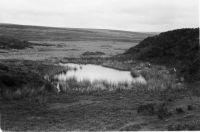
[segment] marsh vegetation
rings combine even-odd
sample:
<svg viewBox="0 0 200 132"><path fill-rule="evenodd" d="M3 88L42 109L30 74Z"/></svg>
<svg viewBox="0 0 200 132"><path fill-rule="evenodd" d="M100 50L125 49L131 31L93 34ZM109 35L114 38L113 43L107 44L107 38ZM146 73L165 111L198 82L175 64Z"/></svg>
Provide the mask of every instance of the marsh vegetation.
<svg viewBox="0 0 200 132"><path fill-rule="evenodd" d="M53 32L51 28L34 27L38 31L25 34L23 34L24 26L14 26L11 34L15 35L19 39L23 38L34 43L33 47L21 50L1 49L0 76L0 99L1 125L2 130L17 131L26 131L30 130L37 131L45 130L45 131L88 130L199 130L200 108L200 85L198 81L190 82L186 81L187 78L178 69L180 65L165 65L165 63L158 63L159 59L162 60L162 52L158 52L161 54L160 59L154 58L154 50L144 50L152 47L156 50L166 51L165 55L175 53L180 47L182 41L175 43L180 45L174 49L172 48L165 50L161 43L158 47L153 43L159 41L164 43L166 34L170 39L174 32L165 33L158 36L146 39L134 48L129 49L125 54L120 54L130 47L135 45L147 34L135 34L137 38L133 37L135 33L124 32L119 36L119 32L106 30L100 32L99 30L83 31L69 29L67 30L57 29ZM184 71L191 74L195 71L198 71L198 58L196 62L195 56L191 56L193 62L194 59L196 65L191 69ZM53 34L60 31L72 33L70 37L66 38L61 32L60 36ZM182 44L186 46L191 42L195 45L191 49L196 52L198 48L195 47L197 41L192 40ZM54 33L43 35L36 33L43 32L47 30L51 31ZM3 25L6 30L10 32L11 25ZM183 63L187 61L180 61L181 52L175 59ZM173 41L177 41L179 31L175 31L177 37L173 37ZM91 36L88 40L88 35L92 35L95 31L97 36ZM77 33L83 37L76 40ZM187 36L192 31L182 34ZM187 68L192 63L185 63ZM184 60L189 56L195 54L187 54ZM143 55L148 57L142 59ZM101 56L104 52L106 56ZM186 30L180 30L181 33ZM2 32L4 35L8 32ZM103 34L105 31L108 35ZM19 32L18 36L15 32Z"/></svg>

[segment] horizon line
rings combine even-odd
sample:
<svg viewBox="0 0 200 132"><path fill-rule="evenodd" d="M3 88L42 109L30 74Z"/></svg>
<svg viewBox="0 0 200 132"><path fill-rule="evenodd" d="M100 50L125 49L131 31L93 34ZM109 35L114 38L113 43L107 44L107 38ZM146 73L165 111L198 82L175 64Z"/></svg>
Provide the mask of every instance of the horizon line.
<svg viewBox="0 0 200 132"><path fill-rule="evenodd" d="M198 27L188 27L176 28L163 31L135 31L129 30L117 29L101 28L92 28L76 27L70 27L54 26L38 25L26 24L12 23L0 22L0 25L11 25L26 26L38 27L51 28L66 29L81 29L96 30L105 30L116 31L129 32L144 33L152 33L157 34L163 32L171 31L172 30L180 29L195 28L200 28Z"/></svg>

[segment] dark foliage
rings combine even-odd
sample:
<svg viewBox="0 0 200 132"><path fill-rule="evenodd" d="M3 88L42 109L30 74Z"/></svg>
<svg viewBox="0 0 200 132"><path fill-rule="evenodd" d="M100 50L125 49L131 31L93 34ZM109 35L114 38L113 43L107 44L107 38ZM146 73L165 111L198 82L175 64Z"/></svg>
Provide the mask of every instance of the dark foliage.
<svg viewBox="0 0 200 132"><path fill-rule="evenodd" d="M144 115L158 115L156 116L160 119L163 119L171 115L173 113L170 113L165 103L157 103L159 104L153 103L149 103L151 104L146 104L140 105L137 109L137 113L142 113Z"/></svg>
<svg viewBox="0 0 200 132"><path fill-rule="evenodd" d="M97 51L96 52L92 52L86 51L88 52L85 52L81 55L85 56L96 55L105 55L105 53Z"/></svg>
<svg viewBox="0 0 200 132"><path fill-rule="evenodd" d="M26 41L22 41L11 37L5 36L0 36L0 49L24 49L30 47L31 47L31 43L30 43Z"/></svg>
<svg viewBox="0 0 200 132"><path fill-rule="evenodd" d="M176 111L178 114L183 113L184 113L184 112L183 108L176 108Z"/></svg>
<svg viewBox="0 0 200 132"><path fill-rule="evenodd" d="M35 71L21 63L9 62L1 62L0 65L0 98L7 99L18 99L30 96L40 95L48 92L52 92L54 89L52 85L47 81L36 71Z"/></svg>
<svg viewBox="0 0 200 132"><path fill-rule="evenodd" d="M188 105L187 107L187 111L188 110L190 111L194 109L192 105Z"/></svg>
<svg viewBox="0 0 200 132"><path fill-rule="evenodd" d="M137 110L137 113L150 114L154 114L154 110L155 112L154 108L154 104L147 104L143 105L140 105Z"/></svg>
<svg viewBox="0 0 200 132"><path fill-rule="evenodd" d="M195 79L200 79L199 76L200 68L200 62L199 41L199 28L194 28L196 29L181 29L165 32L155 36L146 38L136 46L129 49L123 54L128 55L136 59L145 60L146 60L157 63L166 64L177 68L179 73L185 77L186 79L191 81Z"/></svg>

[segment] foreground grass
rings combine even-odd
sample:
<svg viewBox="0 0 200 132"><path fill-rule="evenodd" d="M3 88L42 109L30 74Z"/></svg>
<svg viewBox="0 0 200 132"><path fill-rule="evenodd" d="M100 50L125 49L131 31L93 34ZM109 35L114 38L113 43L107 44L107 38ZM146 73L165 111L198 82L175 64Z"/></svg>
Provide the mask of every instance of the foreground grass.
<svg viewBox="0 0 200 132"><path fill-rule="evenodd" d="M147 82L147 85L136 84L132 85L128 85L125 83L116 86L105 82L99 82L96 84L91 84L90 82L86 81L80 83L75 80L68 80L66 84L68 85L66 91L62 90L62 92L56 94L54 93L47 93L41 97L45 96L45 103L40 103L33 101L30 97L17 100L0 100L1 123L1 127L3 130L18 131L25 131L30 130L39 131L43 130L47 131L86 130L199 130L200 110L199 100L200 92L198 88L200 84L186 85L187 84L177 82L176 74L171 74L166 68L153 66L149 68L145 66L132 65L132 70L135 71L139 70L138 74L143 75ZM43 68L41 68L40 73L48 73ZM181 108L184 112L179 112ZM94 88L98 83L98 87ZM151 108L155 109L152 112ZM187 109L189 105L191 108Z"/></svg>
<svg viewBox="0 0 200 132"><path fill-rule="evenodd" d="M87 93L80 93L75 92L67 93L61 93L58 95L53 94L47 95L48 98L46 104L40 104L32 102L28 100L14 100L0 101L0 107L2 122L1 128L4 130L17 131L25 131L30 130L39 131L43 130L47 131L72 130L179 130L188 130L186 129L194 130L198 130L200 116L199 97L191 98L193 99L187 98L187 92L181 92L176 91L177 94L176 97L169 101L165 101L157 94L151 94L147 91L123 90L117 91L106 91ZM159 104L164 103L168 103L168 108L172 113L172 115L164 118L160 120L156 114L149 114L137 113L138 108L142 105L151 104ZM180 105L186 107L189 103L194 109L190 111L184 110L185 112L180 114L176 113L176 108ZM173 94L172 90L168 95ZM196 122L195 127L190 126L194 126L194 122ZM194 100L192 105L191 100Z"/></svg>
<svg viewBox="0 0 200 132"><path fill-rule="evenodd" d="M93 96L83 95L75 96L71 94L67 96L66 95L52 96L51 97L45 106L29 104L24 101L18 105L16 101L8 102L12 104L12 109L10 106L4 104L5 107L1 108L3 114L3 118L2 116L4 126L1 128L4 130L52 130L50 131L59 130L97 130L116 129L119 124L128 122L125 120L133 120L134 118L130 116L131 112L131 108L129 113L119 111L125 109L124 106L119 105L123 101L118 102L120 98L113 93L105 93L103 98L100 96ZM66 103L71 104L75 102L79 102L85 100L85 101L89 100L93 103L89 104L78 104L71 107L64 107L60 109L52 108L53 104L58 103L61 105ZM16 109L14 114L10 115L13 111L13 109ZM108 102L106 101L111 100Z"/></svg>

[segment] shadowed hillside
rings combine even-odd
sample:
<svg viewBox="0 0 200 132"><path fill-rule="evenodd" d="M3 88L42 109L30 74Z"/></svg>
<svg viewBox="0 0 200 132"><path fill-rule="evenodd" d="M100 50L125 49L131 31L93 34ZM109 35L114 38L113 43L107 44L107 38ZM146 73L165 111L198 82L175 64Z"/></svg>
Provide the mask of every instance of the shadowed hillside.
<svg viewBox="0 0 200 132"><path fill-rule="evenodd" d="M0 24L0 35L4 35L14 37L18 39L32 41L75 41L94 40L113 41L132 42L138 42L142 40L148 36L152 36L152 33L146 33L132 32L115 30L97 29L90 29L70 28L54 28L50 27L34 26L17 25L9 24Z"/></svg>
<svg viewBox="0 0 200 132"><path fill-rule="evenodd" d="M181 29L165 32L155 36L146 38L136 46L131 48L127 50L124 54L134 58L136 59L145 60L158 63L165 64L177 67L178 71L182 74L185 75L186 78L191 79L191 76L196 76L193 74L199 73L200 66L199 61L200 63L199 42L199 28L194 28L196 29Z"/></svg>

